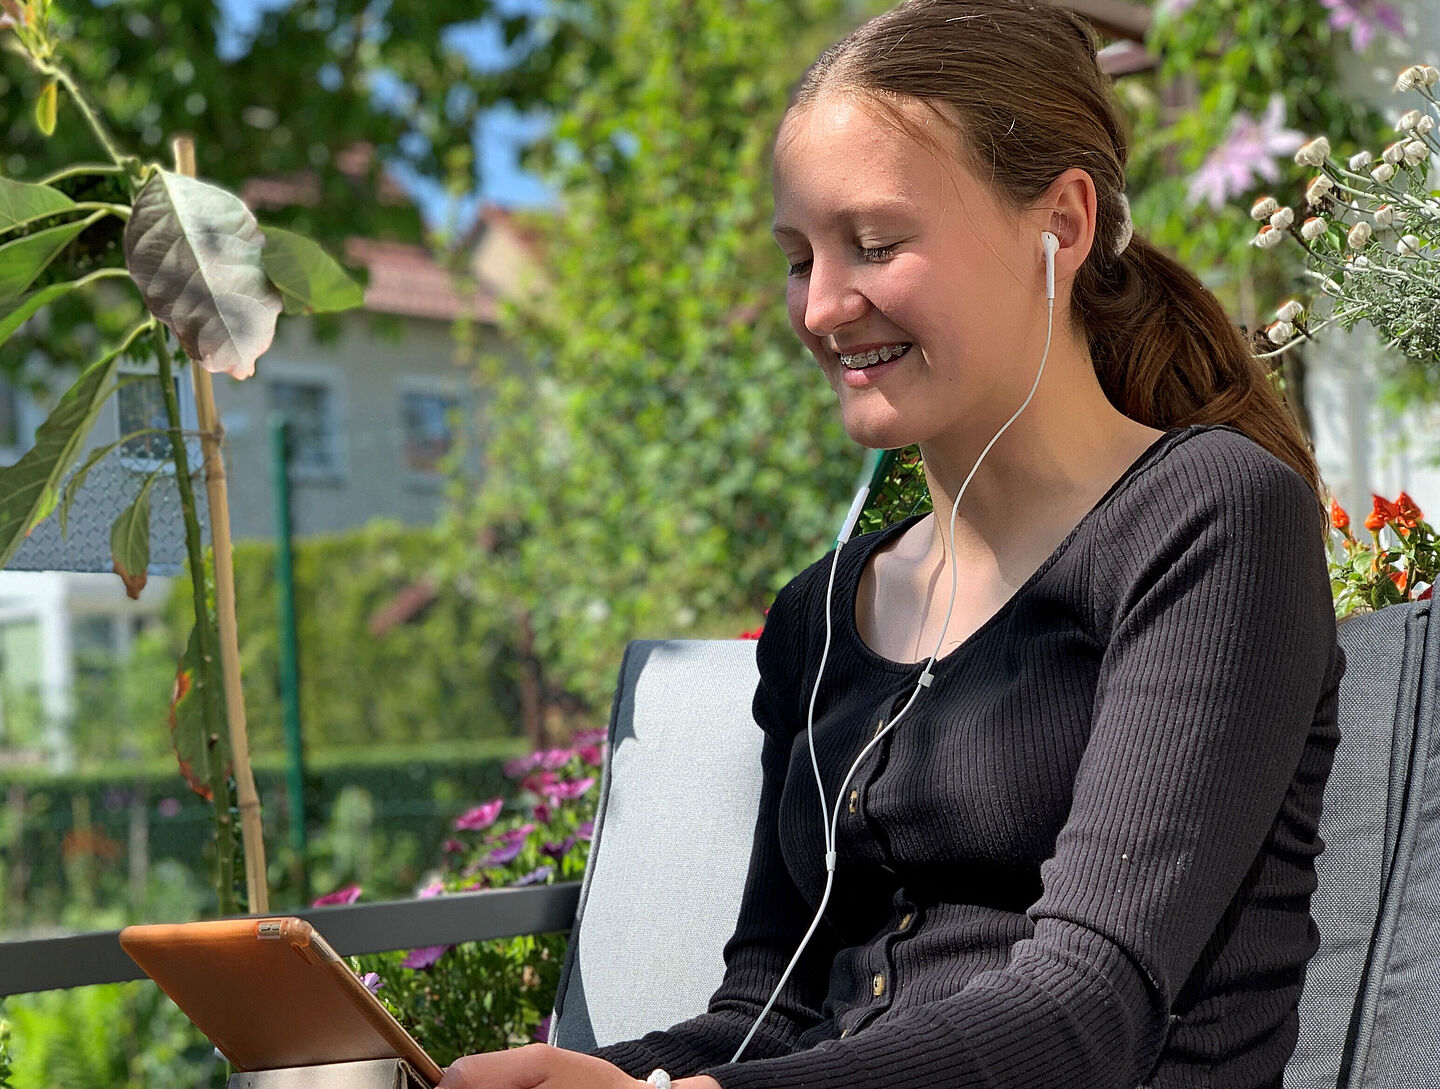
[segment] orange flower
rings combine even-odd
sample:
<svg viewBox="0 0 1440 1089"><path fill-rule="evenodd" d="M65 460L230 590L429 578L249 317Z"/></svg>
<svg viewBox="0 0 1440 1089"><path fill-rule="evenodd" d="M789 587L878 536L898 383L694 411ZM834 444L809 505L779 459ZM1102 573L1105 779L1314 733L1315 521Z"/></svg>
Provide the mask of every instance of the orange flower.
<svg viewBox="0 0 1440 1089"><path fill-rule="evenodd" d="M1391 580L1402 593L1406 590L1408 576L1406 571L1402 570L1393 570L1388 573Z"/></svg>
<svg viewBox="0 0 1440 1089"><path fill-rule="evenodd" d="M1366 518L1364 524L1366 528L1372 532L1377 532L1385 526L1388 522L1398 520L1400 512L1396 506L1377 494L1372 493L1373 505L1373 510Z"/></svg>
<svg viewBox="0 0 1440 1089"><path fill-rule="evenodd" d="M1423 518L1423 514L1410 496L1402 490L1394 504L1400 523L1414 529Z"/></svg>
<svg viewBox="0 0 1440 1089"><path fill-rule="evenodd" d="M1343 508L1337 503L1339 502L1332 497L1331 506L1331 524L1334 529L1341 531L1348 531L1350 524L1350 518Z"/></svg>

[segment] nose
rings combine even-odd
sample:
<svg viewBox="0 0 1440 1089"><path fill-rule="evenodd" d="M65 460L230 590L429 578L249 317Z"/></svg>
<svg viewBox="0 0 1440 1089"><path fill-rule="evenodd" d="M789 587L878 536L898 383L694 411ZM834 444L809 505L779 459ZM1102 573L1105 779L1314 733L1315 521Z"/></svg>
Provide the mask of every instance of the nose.
<svg viewBox="0 0 1440 1089"><path fill-rule="evenodd" d="M870 304L855 282L853 271L842 262L832 260L823 261L817 256L813 261L807 280L804 320L807 330L816 337L825 337L864 315Z"/></svg>

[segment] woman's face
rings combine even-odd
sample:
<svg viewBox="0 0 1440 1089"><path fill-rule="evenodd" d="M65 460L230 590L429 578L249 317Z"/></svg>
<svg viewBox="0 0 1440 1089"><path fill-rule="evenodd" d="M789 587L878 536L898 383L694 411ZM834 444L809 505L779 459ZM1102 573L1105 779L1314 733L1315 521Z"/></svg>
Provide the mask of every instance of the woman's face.
<svg viewBox="0 0 1440 1089"><path fill-rule="evenodd" d="M786 302L792 327L816 359L839 399L846 433L863 446L893 448L930 439L959 426L997 426L1025 396L1041 353L1025 366L1036 320L1042 346L1045 331L1044 266L1038 231L1026 246L1018 217L1006 215L958 161L947 162L872 111L861 99L831 94L788 114L777 137L775 157L775 238L790 264ZM951 139L927 111L909 103L911 115ZM845 366L849 363L877 362L860 370Z"/></svg>

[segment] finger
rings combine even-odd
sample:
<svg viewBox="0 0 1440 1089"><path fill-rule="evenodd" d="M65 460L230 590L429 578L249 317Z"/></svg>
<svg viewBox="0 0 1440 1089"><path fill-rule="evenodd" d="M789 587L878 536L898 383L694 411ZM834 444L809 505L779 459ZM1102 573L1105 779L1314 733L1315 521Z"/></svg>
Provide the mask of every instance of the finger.
<svg viewBox="0 0 1440 1089"><path fill-rule="evenodd" d="M513 1049L462 1057L445 1070L438 1089L535 1089L545 1081L545 1053L551 1050L548 1045L533 1044Z"/></svg>

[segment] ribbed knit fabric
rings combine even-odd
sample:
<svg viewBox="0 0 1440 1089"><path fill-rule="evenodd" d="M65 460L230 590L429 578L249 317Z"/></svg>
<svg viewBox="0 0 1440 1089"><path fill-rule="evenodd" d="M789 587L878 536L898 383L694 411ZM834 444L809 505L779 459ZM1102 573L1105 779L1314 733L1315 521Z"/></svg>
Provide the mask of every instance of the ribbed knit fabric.
<svg viewBox="0 0 1440 1089"><path fill-rule="evenodd" d="M661 1066L674 1077L707 1072L728 1089L994 1089L1275 1088L1296 1040L1298 995L1318 938L1309 911L1322 793L1338 737L1336 691L1344 660L1336 635L1319 504L1301 476L1233 428L1207 425L1168 430L1126 472L1006 604L936 667L934 684L863 762L841 804L835 886L823 923L740 1063L729 1062L811 922L825 886L821 818L804 726L823 641L828 556L799 575L777 597L757 649L761 679L753 709L766 736L762 801L737 929L725 948L726 976L703 1016L596 1052L638 1078ZM864 560L914 518L845 545L833 597L834 638L816 706L814 739L829 804L856 754L909 695L921 667L885 660L861 641L853 615Z"/></svg>

